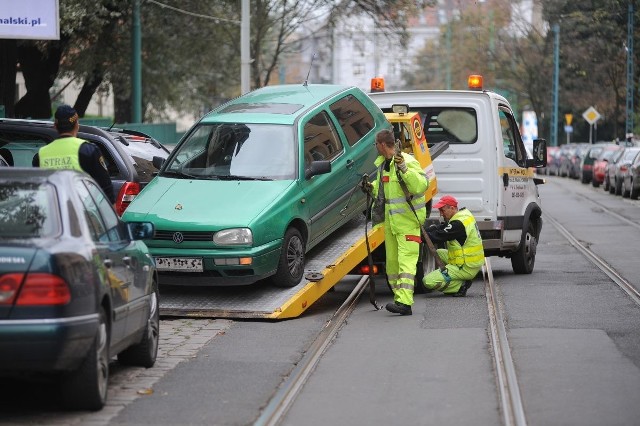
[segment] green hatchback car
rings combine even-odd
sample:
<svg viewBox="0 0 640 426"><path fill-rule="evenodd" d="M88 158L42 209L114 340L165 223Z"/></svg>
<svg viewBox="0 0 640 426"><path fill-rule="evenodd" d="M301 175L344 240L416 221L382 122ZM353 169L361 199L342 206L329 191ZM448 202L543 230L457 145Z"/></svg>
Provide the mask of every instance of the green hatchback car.
<svg viewBox="0 0 640 426"><path fill-rule="evenodd" d="M154 239L145 241L155 259L161 284L214 286L219 285L246 285L269 277L275 286L292 287L301 282L304 272L305 253L349 220L365 211L366 198L358 186L365 174L372 175L375 171L374 161L377 155L374 145L375 133L390 126L380 109L359 88L334 85L299 85L265 86L237 98L208 113L190 129L163 164L158 174L133 201L122 216L126 222L152 222L155 227Z"/></svg>

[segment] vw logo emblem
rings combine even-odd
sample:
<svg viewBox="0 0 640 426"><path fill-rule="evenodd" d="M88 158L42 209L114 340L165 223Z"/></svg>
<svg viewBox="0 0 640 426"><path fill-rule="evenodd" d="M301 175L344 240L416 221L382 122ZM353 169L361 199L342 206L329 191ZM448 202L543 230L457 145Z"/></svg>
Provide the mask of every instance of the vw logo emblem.
<svg viewBox="0 0 640 426"><path fill-rule="evenodd" d="M180 232L175 232L172 237L173 241L177 244L179 244L184 241L184 237L182 233Z"/></svg>

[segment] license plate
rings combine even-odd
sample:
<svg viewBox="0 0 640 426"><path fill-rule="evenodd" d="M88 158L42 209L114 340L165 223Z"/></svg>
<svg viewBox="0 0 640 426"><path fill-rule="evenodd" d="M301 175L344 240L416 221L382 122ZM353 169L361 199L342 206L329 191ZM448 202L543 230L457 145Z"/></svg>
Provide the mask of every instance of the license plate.
<svg viewBox="0 0 640 426"><path fill-rule="evenodd" d="M155 257L156 267L158 271L171 271L194 272L203 272L203 263L202 258L194 258L172 257Z"/></svg>

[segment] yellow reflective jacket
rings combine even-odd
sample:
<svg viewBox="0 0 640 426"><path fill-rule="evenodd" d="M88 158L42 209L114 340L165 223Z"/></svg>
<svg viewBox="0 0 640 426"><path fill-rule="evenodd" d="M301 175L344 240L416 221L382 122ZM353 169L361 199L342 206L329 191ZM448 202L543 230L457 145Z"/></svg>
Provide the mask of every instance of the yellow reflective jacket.
<svg viewBox="0 0 640 426"><path fill-rule="evenodd" d="M372 213L372 219L374 226L384 222L386 226L390 226L391 233L398 234L415 233L418 226L419 219L421 225L426 220L425 192L428 188L429 182L424 171L417 160L409 154L402 153L408 170L401 175L411 196L411 202L418 217L417 221L408 204L404 192L398 180L395 163L391 160L388 172L384 170L385 157L379 155L374 163L378 168L378 175L374 182L372 191L374 202ZM383 191L378 190L382 187Z"/></svg>
<svg viewBox="0 0 640 426"><path fill-rule="evenodd" d="M450 220L458 220L464 225L466 234L466 239L462 247L457 240L447 241L448 257L449 263L459 266L466 265L470 267L481 267L484 262L484 253L481 236L475 218L468 209L461 209L452 216Z"/></svg>
<svg viewBox="0 0 640 426"><path fill-rule="evenodd" d="M61 169L70 169L83 171L80 165L79 156L79 151L80 147L85 141L81 139L73 137L65 137L53 141L40 149L38 154L40 167L44 168Z"/></svg>

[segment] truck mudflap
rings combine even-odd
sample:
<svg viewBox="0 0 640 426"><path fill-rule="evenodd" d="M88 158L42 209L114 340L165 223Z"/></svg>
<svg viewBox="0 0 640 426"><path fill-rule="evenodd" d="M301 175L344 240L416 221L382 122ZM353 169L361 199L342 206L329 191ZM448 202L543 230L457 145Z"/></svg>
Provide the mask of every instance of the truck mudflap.
<svg viewBox="0 0 640 426"><path fill-rule="evenodd" d="M309 252L305 264L305 273L300 283L292 288L278 288L264 281L249 286L227 287L213 287L163 286L160 281L160 315L164 317L284 319L298 317L348 274L357 265L368 255L365 240L365 230L366 218L362 215L346 224ZM370 222L367 226L369 243L372 251L384 242L384 227L372 229Z"/></svg>

